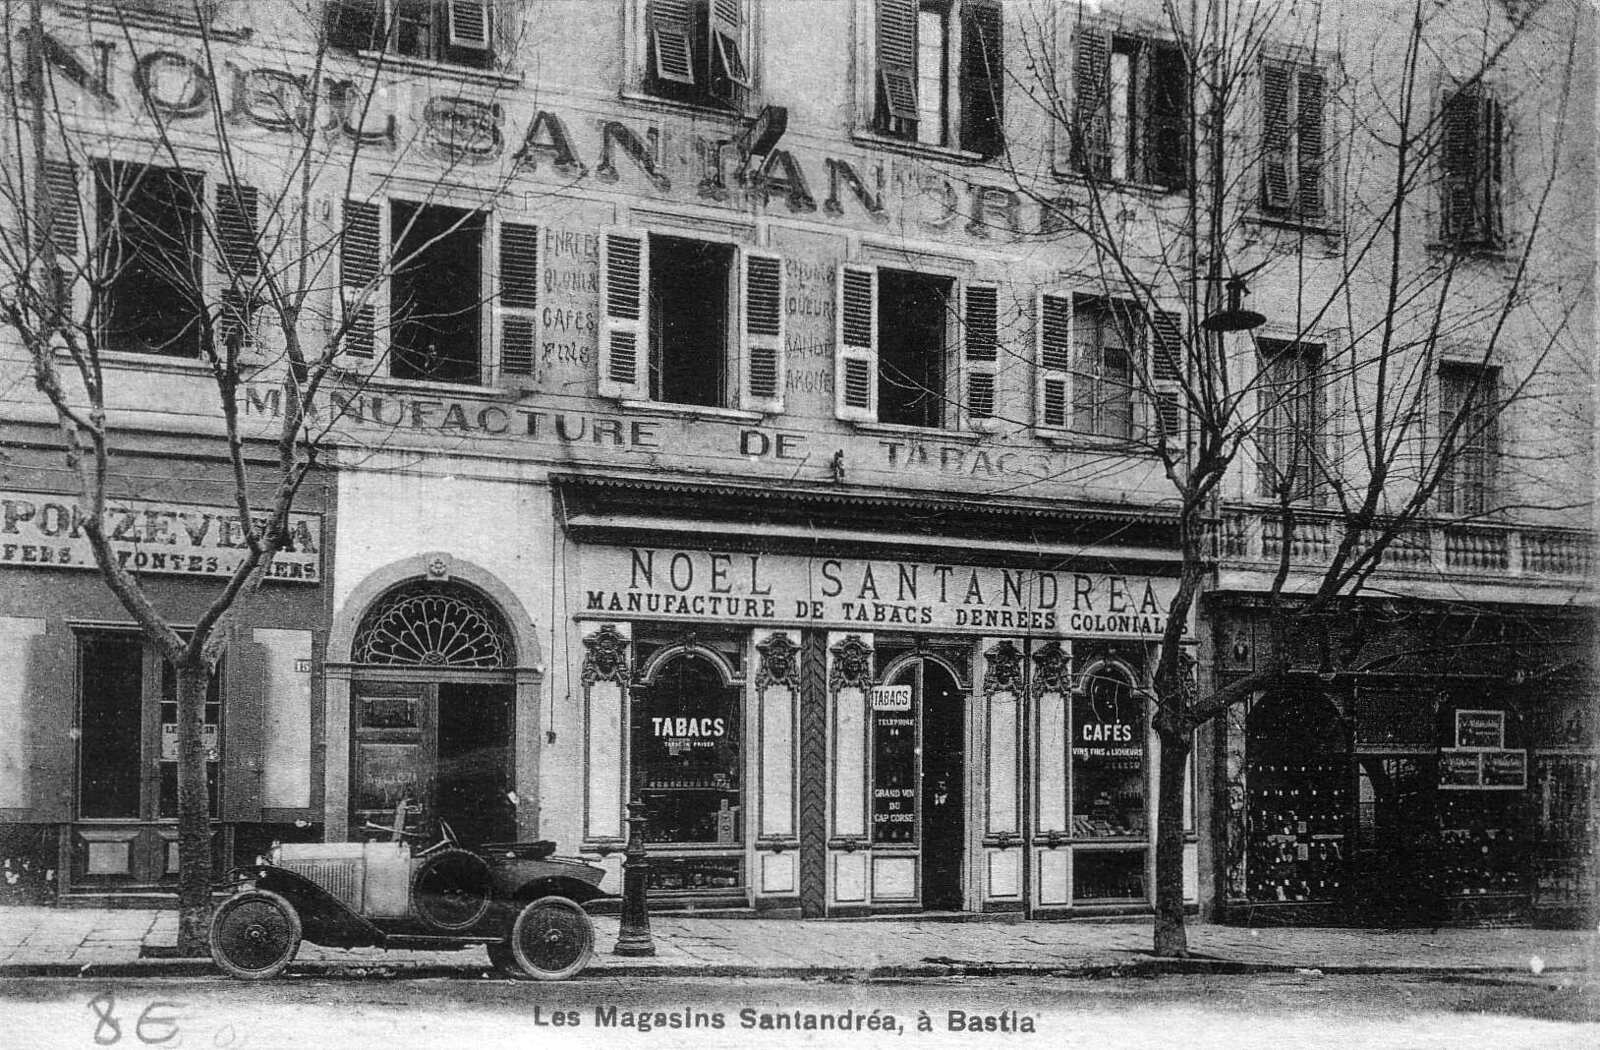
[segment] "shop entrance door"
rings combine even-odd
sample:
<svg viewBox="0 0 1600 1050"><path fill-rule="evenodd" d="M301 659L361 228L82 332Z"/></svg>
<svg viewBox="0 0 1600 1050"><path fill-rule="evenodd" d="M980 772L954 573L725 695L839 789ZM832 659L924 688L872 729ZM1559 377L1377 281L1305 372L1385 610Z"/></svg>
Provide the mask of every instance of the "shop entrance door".
<svg viewBox="0 0 1600 1050"><path fill-rule="evenodd" d="M177 875L177 695L175 671L154 647L133 632L84 630L78 635L77 787L70 884L77 889L149 886L171 881ZM204 708L203 739L208 756L206 769L212 817L218 816L222 702L219 674L213 676Z"/></svg>
<svg viewBox="0 0 1600 1050"><path fill-rule="evenodd" d="M923 819L921 857L923 906L931 910L957 910L963 906L962 874L965 856L965 801L964 796L965 698L952 674L941 664L932 660L923 660L909 668L923 719L921 796Z"/></svg>
<svg viewBox="0 0 1600 1050"><path fill-rule="evenodd" d="M514 838L514 808L507 795L511 782L513 688L510 684L448 681L369 680L358 682L355 689L351 829L360 838L384 837L401 799L410 799L412 808L408 826L430 838L438 833L438 821L446 821L464 845Z"/></svg>

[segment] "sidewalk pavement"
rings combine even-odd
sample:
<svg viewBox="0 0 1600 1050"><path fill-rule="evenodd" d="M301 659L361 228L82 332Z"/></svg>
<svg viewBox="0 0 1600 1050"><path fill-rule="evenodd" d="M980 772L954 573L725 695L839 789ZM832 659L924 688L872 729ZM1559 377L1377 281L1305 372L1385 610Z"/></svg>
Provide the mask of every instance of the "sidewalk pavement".
<svg viewBox="0 0 1600 1050"><path fill-rule="evenodd" d="M1503 928L1364 930L1337 928L1250 928L1191 923L1189 961L1157 960L1150 956L1151 930L1148 922L1108 921L959 922L900 918L858 921L702 918L677 913L651 916L656 956L626 959L610 954L618 933L616 916L596 916L596 958L587 975L808 976L870 977L1042 973L1110 975L1162 972L1259 972L1317 970L1326 973L1457 973L1584 971L1600 973L1600 932ZM173 959L177 916L172 910L17 907L0 907L0 977L83 975L174 976L216 972L209 959ZM299 971L367 976L478 975L490 969L482 947L456 952L329 949L305 943L293 967Z"/></svg>

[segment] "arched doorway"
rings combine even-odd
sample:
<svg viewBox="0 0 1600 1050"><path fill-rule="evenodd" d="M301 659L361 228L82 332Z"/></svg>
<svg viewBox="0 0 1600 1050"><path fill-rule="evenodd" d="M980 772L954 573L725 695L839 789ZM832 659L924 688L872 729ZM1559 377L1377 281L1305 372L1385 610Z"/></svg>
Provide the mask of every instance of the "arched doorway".
<svg viewBox="0 0 1600 1050"><path fill-rule="evenodd" d="M934 910L958 910L962 908L966 829L965 812L966 695L953 671L939 659L924 657L910 659L891 671L884 684L910 687L911 719L896 711L875 712L874 741L874 789L894 789L892 767L903 768L906 779L915 775L915 758L920 755L920 783L917 797L920 814L920 889L923 908ZM920 748L917 742L915 723L920 723Z"/></svg>
<svg viewBox="0 0 1600 1050"><path fill-rule="evenodd" d="M1325 696L1289 692L1267 698L1253 707L1247 719L1247 894L1253 902L1299 903L1340 901L1347 896L1352 801L1350 739L1336 708Z"/></svg>
<svg viewBox="0 0 1600 1050"><path fill-rule="evenodd" d="M413 580L389 589L371 604L360 622L352 646L352 733L350 826L353 837L366 838L391 825L402 797L420 807L421 829L435 834L439 820L447 822L461 841L471 844L515 838L513 746L515 719L515 644L501 611L477 589L455 580Z"/></svg>

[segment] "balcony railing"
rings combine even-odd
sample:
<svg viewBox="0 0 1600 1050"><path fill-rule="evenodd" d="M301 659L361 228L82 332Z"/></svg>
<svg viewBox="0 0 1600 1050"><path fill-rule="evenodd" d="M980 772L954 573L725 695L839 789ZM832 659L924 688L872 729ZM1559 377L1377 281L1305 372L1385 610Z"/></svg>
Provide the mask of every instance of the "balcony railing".
<svg viewBox="0 0 1600 1050"><path fill-rule="evenodd" d="M1407 528L1394 538L1384 553L1380 574L1441 574L1569 584L1592 581L1594 572L1594 536L1586 531L1529 526L1427 522ZM1224 567L1276 567L1284 547L1283 521L1276 510L1232 507L1225 509L1218 524L1213 550ZM1340 521L1325 514L1307 512L1296 515L1290 543L1290 561L1295 570L1316 570L1330 562L1343 536Z"/></svg>

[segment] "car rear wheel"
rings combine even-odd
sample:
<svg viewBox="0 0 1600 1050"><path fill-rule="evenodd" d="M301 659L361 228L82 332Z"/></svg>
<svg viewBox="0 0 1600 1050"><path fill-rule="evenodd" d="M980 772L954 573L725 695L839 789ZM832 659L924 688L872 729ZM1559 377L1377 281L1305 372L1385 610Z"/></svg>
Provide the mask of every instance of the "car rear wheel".
<svg viewBox="0 0 1600 1050"><path fill-rule="evenodd" d="M264 890L248 890L226 900L216 910L209 930L209 944L212 957L218 966L235 978L250 980L268 979L281 973L295 955L301 940L302 930L298 915L292 904L280 895Z"/></svg>
<svg viewBox="0 0 1600 1050"><path fill-rule="evenodd" d="M518 916L512 928L510 946L516 962L524 974L538 980L563 980L579 972L588 964L593 946L593 928L588 915L578 904L565 897L547 896L529 903Z"/></svg>

